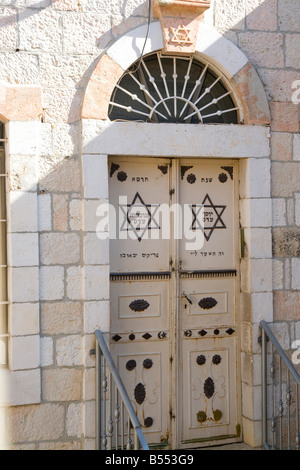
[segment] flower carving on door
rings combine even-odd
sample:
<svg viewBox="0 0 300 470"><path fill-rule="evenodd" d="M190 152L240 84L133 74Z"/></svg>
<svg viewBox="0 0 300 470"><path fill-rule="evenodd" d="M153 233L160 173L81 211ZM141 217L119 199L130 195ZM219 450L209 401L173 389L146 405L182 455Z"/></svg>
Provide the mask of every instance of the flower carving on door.
<svg viewBox="0 0 300 470"><path fill-rule="evenodd" d="M132 391L131 395L132 397L131 401L139 420L145 427L150 428L154 425L158 414L160 411L160 388L155 369L156 361L148 356L136 356L134 359L132 358L127 361L127 365L132 363L136 364L134 368L125 366L128 372L128 378L130 381L130 387Z"/></svg>
<svg viewBox="0 0 300 470"><path fill-rule="evenodd" d="M207 354L203 354L196 356L196 363L198 366L197 375L192 381L192 401L199 401L199 407L197 413L197 422L201 424L205 422L213 421L216 422L221 421L225 410L219 410L220 400L226 396L226 379L222 370L220 374L217 369L222 360L221 355L209 353ZM202 360L199 360L200 356Z"/></svg>

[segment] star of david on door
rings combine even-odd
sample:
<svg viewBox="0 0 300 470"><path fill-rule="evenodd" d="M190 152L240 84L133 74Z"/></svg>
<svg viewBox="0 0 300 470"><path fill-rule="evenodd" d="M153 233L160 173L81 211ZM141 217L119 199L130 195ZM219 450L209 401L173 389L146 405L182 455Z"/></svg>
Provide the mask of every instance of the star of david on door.
<svg viewBox="0 0 300 470"><path fill-rule="evenodd" d="M191 229L194 230L200 229L204 231L204 236L207 242L215 230L220 229L226 229L226 226L224 222L221 217L226 209L226 205L219 205L213 204L212 200L207 193L201 205L195 204L190 205L193 217ZM203 218L201 221L198 217L203 214ZM204 208L203 212L200 211Z"/></svg>
<svg viewBox="0 0 300 470"><path fill-rule="evenodd" d="M124 216L120 231L127 231L134 232L138 241L140 242L148 230L159 229L161 228L154 218L155 215L159 207L159 204L146 204L143 200L138 191L130 204L120 204L119 206Z"/></svg>
<svg viewBox="0 0 300 470"><path fill-rule="evenodd" d="M159 204L149 204L145 203L139 193L137 192L130 204L120 204L119 206L124 216L120 229L120 231L129 231L134 233L138 241L140 242L148 230L159 229L161 228L155 219L155 215L159 207ZM194 204L190 205L193 219L192 220L191 230L204 230L204 237L208 242L215 229L226 229L226 226L222 218L222 216L226 208L226 205L217 205L213 203L209 195L207 193L201 204ZM202 220L198 217L201 215L203 216ZM200 211L204 208L204 212Z"/></svg>

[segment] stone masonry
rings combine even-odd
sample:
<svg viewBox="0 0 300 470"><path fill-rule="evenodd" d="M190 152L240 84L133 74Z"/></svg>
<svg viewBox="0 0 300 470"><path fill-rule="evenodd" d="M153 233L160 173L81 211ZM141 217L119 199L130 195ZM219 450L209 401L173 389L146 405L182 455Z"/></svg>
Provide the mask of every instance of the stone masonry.
<svg viewBox="0 0 300 470"><path fill-rule="evenodd" d="M101 54L121 36L136 27L147 23L148 4L143 0L0 0L0 79L14 98L15 89L21 88L35 97L31 115L20 117L7 104L8 136L9 199L11 210L9 236L9 247L13 247L9 264L12 287L10 363L12 406L1 408L0 423L6 423L9 433L2 437L9 449L93 449L95 444L94 399L95 359L89 352L94 346L94 329L109 330L108 258L106 245L99 249L94 233L94 217L98 194L84 197L82 169L81 142L81 107L88 80ZM214 0L205 20L245 53L262 81L269 101L271 116L271 185L272 207L257 207L264 217L271 217L272 230L257 229L251 235L261 242L261 236L272 236L273 252L269 254L272 270L273 308L276 333L284 348L290 350L292 341L300 338L300 149L299 103L292 97L300 86L300 2L295 0ZM250 306L263 317L268 311L272 297L268 289L252 298L250 293L244 292L242 298L245 323ZM259 385L258 354L253 365L246 349L242 353L242 365L248 372L249 384ZM35 88L41 93L41 108L38 114L39 100ZM33 137L29 144L27 138L30 132ZM248 394L247 382L243 393Z"/></svg>

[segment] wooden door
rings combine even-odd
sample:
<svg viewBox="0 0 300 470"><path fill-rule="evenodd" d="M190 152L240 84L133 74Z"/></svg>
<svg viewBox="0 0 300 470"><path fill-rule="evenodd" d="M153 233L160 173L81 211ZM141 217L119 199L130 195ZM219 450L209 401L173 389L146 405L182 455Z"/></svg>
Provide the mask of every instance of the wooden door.
<svg viewBox="0 0 300 470"><path fill-rule="evenodd" d="M191 447L214 442L219 439L236 440L238 419L236 354L237 326L236 304L237 232L236 196L237 192L237 168L234 161L224 165L222 161L111 157L109 165L110 183L110 203L116 208L117 222L116 239L110 240L111 278L111 326L110 345L121 376L131 398L149 445L167 448ZM176 207L182 208L180 216L173 217ZM192 245L193 233L198 244Z"/></svg>
<svg viewBox="0 0 300 470"><path fill-rule="evenodd" d="M169 419L170 380L169 371L170 343L170 239L160 239L161 230L157 212L162 203L169 207L170 189L170 160L156 159L144 159L110 158L110 202L117 210L119 216L118 229L119 238L110 242L111 270L111 346L120 374L130 396L140 422L144 427L144 431L147 441L151 444L168 446L170 442Z"/></svg>
<svg viewBox="0 0 300 470"><path fill-rule="evenodd" d="M180 437L180 447L188 447L234 441L239 438L239 409L237 387L237 304L238 220L237 198L238 190L238 175L237 166L234 161L224 163L212 160L185 160L180 162L180 177L179 196L181 205L186 205L192 213L192 231L202 230L204 236L203 247L196 250L185 250L185 238L180 245L180 259L179 282L181 299L179 311L179 360L178 375L181 386L179 391Z"/></svg>

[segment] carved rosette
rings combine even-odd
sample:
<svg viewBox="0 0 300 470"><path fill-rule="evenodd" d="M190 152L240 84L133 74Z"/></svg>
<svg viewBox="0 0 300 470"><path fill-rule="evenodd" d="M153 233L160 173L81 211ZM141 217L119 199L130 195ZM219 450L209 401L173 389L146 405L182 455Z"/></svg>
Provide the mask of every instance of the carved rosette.
<svg viewBox="0 0 300 470"><path fill-rule="evenodd" d="M195 52L198 31L200 22L203 18L203 14L210 6L211 0L154 0L153 3L153 16L159 18L162 24L164 39L164 53L172 53L176 52L187 53L189 54Z"/></svg>

